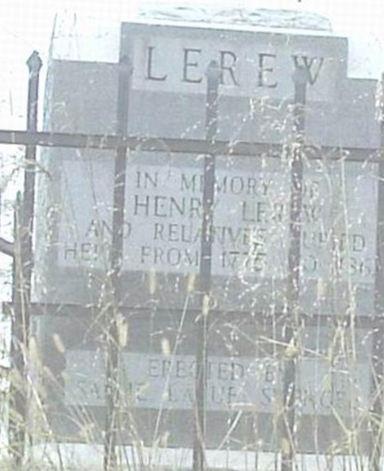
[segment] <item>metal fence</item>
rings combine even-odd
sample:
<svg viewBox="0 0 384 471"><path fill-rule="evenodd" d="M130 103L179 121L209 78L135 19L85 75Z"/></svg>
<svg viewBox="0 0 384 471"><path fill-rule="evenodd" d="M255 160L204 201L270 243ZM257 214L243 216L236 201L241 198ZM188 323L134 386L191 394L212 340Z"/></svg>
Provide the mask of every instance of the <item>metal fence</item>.
<svg viewBox="0 0 384 471"><path fill-rule="evenodd" d="M382 260L384 207L382 150L333 148L318 148L307 141L305 130L306 91L308 80L304 70L298 65L293 79L295 92L292 110L294 139L288 146L250 142L221 142L216 140L220 91L220 68L212 61L207 72L206 107L206 140L164 139L127 135L131 66L128 57L120 57L119 70L117 132L113 135L90 135L38 132L37 127L38 92L41 62L36 52L27 62L30 69L27 131L0 130L0 143L26 146L24 191L15 213L15 238L12 242L1 239L1 251L14 258L13 302L6 307L13 320L11 363L19 379L13 382L11 390L11 448L18 463L22 461L30 417L28 383L31 368L30 353L31 321L49 316L64 345L53 336L45 346L43 357L46 413L50 424L51 440L81 440L81 431L86 426L97 426L97 432L86 437L104 444L104 469L115 469L118 461L117 445L140 442L151 445L193 448L193 467L194 471L208 469L206 450L223 448L275 452L281 457L280 471L295 470L296 454L303 452L328 455L363 455L369 460L369 469L380 470L382 431L382 345L383 279ZM34 256L32 243L35 205L36 146L87 149L106 149L115 151L113 200L107 307L31 304L31 282ZM156 307L156 294L149 289L148 306L125 307L123 301L124 291L129 289L122 276L123 269L124 219L127 170L127 153L136 151L163 152L165 147L171 153L204 155L200 247L194 307L170 313ZM286 298L285 308L271 316L258 310L258 298L254 299L254 309L245 313L214 309L212 295L212 262L213 226L215 218L215 177L217 156L249 156L262 155L268 160L278 160L282 153L288 155L289 214L287 276L283 287ZM377 254L373 265L375 284L373 296L376 311L357 316L350 308L335 315L323 311L308 315L301 305L302 285L303 204L306 162L323 161L325 157L336 164L370 165L377 178ZM188 413L185 403L165 413L166 406L154 395L146 408L132 401L129 378L122 378L122 371L140 381L140 371L129 369L130 362L141 362L148 350L152 356L151 365L154 377L160 374L164 358L169 361L165 384L177 366L193 383ZM99 375L97 353L90 360L103 393L93 404L65 403L63 365L76 373L76 351L96 351L101 336L106 354L106 371ZM220 375L234 387L244 380L250 397L258 401L257 383L262 381L256 371L248 385L246 376L262 364L264 378L261 392L265 402L265 411L256 410L256 404L236 402L226 412L215 410L211 375ZM338 369L350 379L347 387L333 384L323 389L319 406L310 405L316 399L297 384L299 375L307 375L324 356L328 358L328 371L321 379L332 377ZM329 352L345 342L346 331L352 343L356 342L355 333L359 328L371 337L372 349L363 361L348 361ZM355 389L361 375L369 375L369 397L351 398L346 391ZM305 339L311 327L330 339L323 348L317 343L305 347ZM122 319L132 336L126 345L121 340ZM79 385L72 384L72 393L81 401ZM237 394L227 386L225 403ZM156 339L156 332L169 332ZM88 390L93 386L86 381L83 386ZM162 443L160 439L168 433L169 438ZM306 356L313 359L305 367ZM189 368L194 370L188 376L184 370ZM332 330L332 335L325 334L325 328Z"/></svg>

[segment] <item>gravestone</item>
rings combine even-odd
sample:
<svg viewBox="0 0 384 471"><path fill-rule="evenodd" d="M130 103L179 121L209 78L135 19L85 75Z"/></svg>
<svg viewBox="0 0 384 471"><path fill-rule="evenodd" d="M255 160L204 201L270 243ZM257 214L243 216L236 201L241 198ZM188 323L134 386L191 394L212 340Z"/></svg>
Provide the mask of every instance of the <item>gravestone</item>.
<svg viewBox="0 0 384 471"><path fill-rule="evenodd" d="M119 54L129 56L132 66L127 134L132 135L171 138L205 139L206 67L214 59L221 67L218 140L256 142L286 146L293 142L292 128L293 72L297 63L308 69L309 79L306 112L306 140L322 158L304 160L300 307L309 324L304 333L304 358L297 363L297 413L300 418L299 449L305 451L325 450L343 434L337 420L341 415L346 422L368 409L370 338L366 323L358 319L374 315L374 300L378 164L371 159L379 142L379 130L374 118L375 82L348 78L348 40L326 32L259 30L255 28L219 28L140 23L121 24ZM272 450L280 448L273 428L281 407L281 367L284 354L283 337L287 299L290 180L290 156L283 146L280 153L274 148L255 155L218 155L215 186L212 274L212 313L210 317L207 418L209 429L207 446ZM203 163L202 155L172 152L164 144L163 152L129 151L126 175L121 319L129 334L120 357L124 429L122 443L132 443L136 433L149 445L160 438L163 445L190 447L195 401L192 385L195 372L196 317L200 310L197 280L199 269L202 209ZM40 164L48 171L40 177L36 239L37 301L52 306L34 320L44 363L52 373L46 382L50 421L60 440L100 440L105 418L103 331L111 238L114 152L55 148L44 151ZM106 134L116 133L118 70L117 63L51 60L46 97L46 130ZM350 313L357 313L357 330L332 329L333 321ZM337 361L330 365L327 351L335 347Z"/></svg>

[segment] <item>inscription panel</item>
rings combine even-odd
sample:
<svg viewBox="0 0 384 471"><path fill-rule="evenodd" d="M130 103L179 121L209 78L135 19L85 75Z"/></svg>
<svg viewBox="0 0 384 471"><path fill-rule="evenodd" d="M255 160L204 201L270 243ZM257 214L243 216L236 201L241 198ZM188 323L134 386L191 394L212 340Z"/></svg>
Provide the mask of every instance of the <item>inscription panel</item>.
<svg viewBox="0 0 384 471"><path fill-rule="evenodd" d="M336 95L337 84L340 78L345 77L347 52L345 38L318 35L314 38L310 36L297 34L272 33L257 31L228 31L217 29L183 28L172 26L159 27L146 25L122 24L122 50L133 58L133 89L158 92L189 94L205 94L205 71L211 60L216 60L222 71L222 93L231 96L258 97L278 99L285 99L293 93L292 74L297 64L305 67L310 77L310 99L318 101L331 101Z"/></svg>
<svg viewBox="0 0 384 471"><path fill-rule="evenodd" d="M226 436L229 448L240 449L245 448L262 450L275 449L279 434L277 425L282 419L282 385L286 354L286 348L281 337L283 325L278 320L276 326L263 327L263 321L248 314L228 315L216 312L212 316L208 340L207 424L210 437L207 447L217 448ZM190 430L193 425L195 406L195 312L177 313L140 311L135 312L123 311L122 327L126 321L128 326L128 339L119 356L120 413L126 427L121 438L124 443L131 443L138 434L147 445L165 436L169 446L192 446ZM298 419L298 450L326 450L334 443L342 445L345 439L345 427L357 420L362 422L359 432L363 437L371 399L371 381L370 354L372 346L371 332L365 328L348 329L333 326L331 321L328 327L307 327L302 333L302 345L296 364L296 382L295 412ZM106 352L101 340L103 325L96 310L91 317L82 316L72 308L71 316L50 316L50 322L39 320L47 338L42 358L46 373L44 387L47 394L47 415L55 433L71 439L80 439L85 431L102 431L105 425ZM95 441L103 440L98 436Z"/></svg>
<svg viewBox="0 0 384 471"><path fill-rule="evenodd" d="M214 222L212 227L213 253L212 274L216 276L263 279L285 279L287 275L289 236L290 186L290 164L287 160L243 157L237 160L218 156L215 187ZM139 153L133 157L127 168L124 232L124 270L183 274L198 273L200 256L203 176L202 171L202 158L186 155L171 158L166 154ZM323 164L323 162L306 164L304 175L302 219L302 256L301 267L303 280L316 280L324 286L341 282L373 288L375 251L377 181L375 165L352 162ZM64 160L61 195L64 202L59 231L58 264L63 267L107 268L111 236L112 160L100 159L94 161Z"/></svg>
<svg viewBox="0 0 384 471"><path fill-rule="evenodd" d="M193 355L166 356L159 354L125 353L121 355L120 372L120 379L122 386L122 403L124 407L186 410L195 408L194 376L196 363ZM231 358L210 356L208 360L207 411L224 411L247 410L272 414L277 412L282 391L281 380L281 364L271 359ZM299 367L296 373L296 411L300 414L331 416L334 412L348 416L352 410L367 406L369 393L369 369L364 369L364 374L349 374L345 365L341 365L330 368L325 360L304 359L299 362ZM105 359L102 352L80 351L67 351L65 374L68 378L65 390L65 401L67 405L105 406Z"/></svg>

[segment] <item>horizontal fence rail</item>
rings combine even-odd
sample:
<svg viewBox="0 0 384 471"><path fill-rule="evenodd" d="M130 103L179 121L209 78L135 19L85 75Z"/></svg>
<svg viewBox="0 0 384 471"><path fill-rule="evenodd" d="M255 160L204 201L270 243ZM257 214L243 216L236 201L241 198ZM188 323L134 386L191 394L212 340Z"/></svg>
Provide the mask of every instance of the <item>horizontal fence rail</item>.
<svg viewBox="0 0 384 471"><path fill-rule="evenodd" d="M78 148L89 149L114 150L120 147L125 147L130 150L181 153L207 154L243 156L253 156L263 154L267 157L281 158L281 152L289 146L288 145L269 143L258 143L235 141L218 141L210 142L206 140L188 139L178 139L154 137L126 136L93 134L79 134L51 132L30 132L18 130L4 130L0 131L0 143L4 144L32 146ZM381 150L377 148L359 148L323 146L319 147L306 144L303 148L306 158L316 160L327 159L331 160L366 161L376 163L381 161Z"/></svg>

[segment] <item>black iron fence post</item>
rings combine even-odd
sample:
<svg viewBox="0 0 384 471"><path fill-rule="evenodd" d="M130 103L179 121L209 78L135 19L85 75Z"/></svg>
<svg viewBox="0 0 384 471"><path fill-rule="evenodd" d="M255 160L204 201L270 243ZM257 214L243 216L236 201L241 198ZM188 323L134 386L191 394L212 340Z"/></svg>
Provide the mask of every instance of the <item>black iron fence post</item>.
<svg viewBox="0 0 384 471"><path fill-rule="evenodd" d="M28 145L26 148L26 164L24 176L24 190L22 206L22 233L23 267L24 274L23 276L24 290L29 302L31 295L31 284L33 265L33 258L32 241L34 218L35 192L36 158L36 145ZM27 118L27 130L30 132L36 132L37 128L39 97L39 79L42 62L37 51L34 51L27 61L29 72L28 99Z"/></svg>
<svg viewBox="0 0 384 471"><path fill-rule="evenodd" d="M111 295L109 300L110 305L107 311L106 350L107 361L106 368L106 423L104 457L104 471L116 470L117 460L116 448L120 426L120 409L119 360L120 352L119 329L119 314L121 307L121 274L123 259L123 239L125 204L126 171L127 155L127 145L117 147L114 172L112 231L112 238L110 260L111 269L110 278ZM121 56L119 64L117 110L117 131L120 136L127 136L128 128L129 96L132 67L128 56Z"/></svg>
<svg viewBox="0 0 384 471"><path fill-rule="evenodd" d="M295 466L294 462L296 441L295 412L295 403L296 373L298 353L297 344L297 337L300 326L299 298L300 294L301 246L302 219L301 221L303 184L303 158L305 118L306 91L308 80L306 69L297 65L293 76L294 88L293 129L295 138L291 151L291 184L289 232L288 266L287 301L287 325L285 326L284 339L286 347L284 358L283 383L283 419L281 452L282 458L281 471L293 471Z"/></svg>
<svg viewBox="0 0 384 471"><path fill-rule="evenodd" d="M199 283L201 295L201 310L196 321L197 334L196 349L196 381L195 385L196 393L195 428L193 455L193 471L202 471L206 470L205 447L205 439L206 429L205 425L206 405L206 388L207 377L206 373L207 361L207 328L211 290L212 242L213 211L215 192L215 154L206 154L204 158L203 204ZM210 143L214 142L217 133L218 115L218 94L221 72L217 61L210 61L207 71L206 120L206 140Z"/></svg>
<svg viewBox="0 0 384 471"><path fill-rule="evenodd" d="M32 240L34 219L36 156L36 144L26 146L24 174L23 196L20 209L15 210L20 214L16 219L15 235L18 247L14 254L13 275L13 295L14 313L12 321L12 332L11 359L13 371L11 378L10 407L10 450L18 467L23 459L27 432L28 405L27 377L28 345L30 326L30 317L31 287L33 264L33 253ZM38 53L34 51L27 61L29 72L27 114L27 130L32 133L37 131L39 87L39 80L42 63Z"/></svg>

